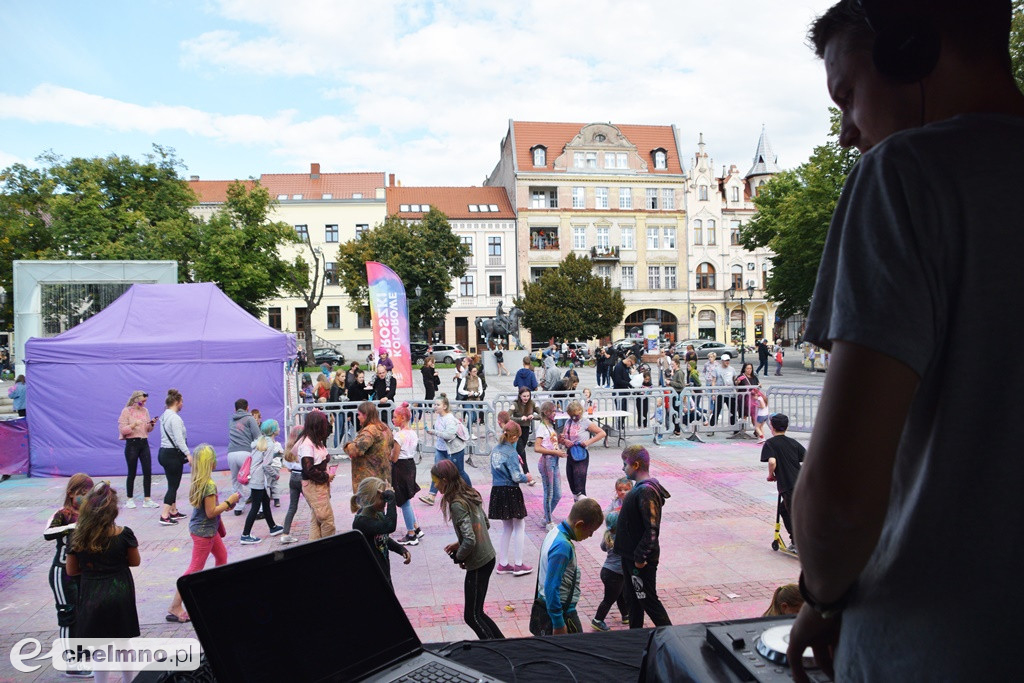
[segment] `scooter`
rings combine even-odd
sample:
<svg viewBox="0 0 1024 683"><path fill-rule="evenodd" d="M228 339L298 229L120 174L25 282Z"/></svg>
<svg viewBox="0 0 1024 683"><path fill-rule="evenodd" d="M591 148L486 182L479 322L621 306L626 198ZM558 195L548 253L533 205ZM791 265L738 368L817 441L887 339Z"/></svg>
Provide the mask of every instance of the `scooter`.
<svg viewBox="0 0 1024 683"><path fill-rule="evenodd" d="M792 557L799 557L795 547L790 548L786 545L781 534L781 508L783 503L781 493L778 498L775 523L774 538L771 545L773 551L778 551L783 553Z"/></svg>

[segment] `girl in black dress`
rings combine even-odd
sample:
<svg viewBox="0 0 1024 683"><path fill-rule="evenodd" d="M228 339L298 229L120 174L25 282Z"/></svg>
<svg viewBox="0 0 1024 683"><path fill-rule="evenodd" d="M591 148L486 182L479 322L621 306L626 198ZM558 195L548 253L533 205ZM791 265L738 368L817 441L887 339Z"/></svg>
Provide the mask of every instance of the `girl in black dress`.
<svg viewBox="0 0 1024 683"><path fill-rule="evenodd" d="M118 497L107 481L100 481L87 495L81 507L77 524L72 536L66 567L69 576L82 575L75 630L77 638L104 638L112 641L139 637L140 630L136 606L135 587L130 567L139 566L141 560L135 535L130 528L117 526L115 522L118 512ZM96 671L95 681L106 681L108 672Z"/></svg>

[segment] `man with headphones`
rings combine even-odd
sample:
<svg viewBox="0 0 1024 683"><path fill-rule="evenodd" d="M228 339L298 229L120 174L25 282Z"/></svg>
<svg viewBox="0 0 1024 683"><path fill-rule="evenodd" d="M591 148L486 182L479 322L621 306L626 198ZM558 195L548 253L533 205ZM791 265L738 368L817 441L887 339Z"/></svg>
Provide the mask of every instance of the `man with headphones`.
<svg viewBox="0 0 1024 683"><path fill-rule="evenodd" d="M792 629L789 654L795 680L805 681L800 655L810 645L819 664L839 681L1006 680L1020 676L1016 655L1024 610L1024 545L1015 538L1024 520L1024 456L1015 430L990 420L1013 412L1024 377L1022 365L1014 362L993 372L986 356L962 353L979 339L1024 338L1024 325L1012 300L1022 289L1010 255L1024 253L1024 220L1015 199L1024 187L1024 98L1012 78L1008 48L1011 0L841 0L813 23L809 37L826 68L828 92L842 112L840 142L864 153L848 178L829 229L804 339L831 351L830 367L792 510L802 569L800 585L806 601ZM870 429L849 429L850 407L871 405Z"/></svg>

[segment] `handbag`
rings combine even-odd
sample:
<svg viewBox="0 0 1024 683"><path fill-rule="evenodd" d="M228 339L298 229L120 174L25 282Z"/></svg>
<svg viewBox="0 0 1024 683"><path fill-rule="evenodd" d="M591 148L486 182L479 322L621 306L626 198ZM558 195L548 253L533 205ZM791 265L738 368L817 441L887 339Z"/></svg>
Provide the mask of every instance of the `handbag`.
<svg viewBox="0 0 1024 683"><path fill-rule="evenodd" d="M578 444L571 445L568 450L568 454L573 460L577 462L585 460L589 457L588 449Z"/></svg>
<svg viewBox="0 0 1024 683"><path fill-rule="evenodd" d="M182 459L182 463L188 462L188 456L174 445L174 441L171 438L166 429L166 423L162 421L161 424L161 428L163 433L167 438L168 441L172 444L172 448L178 451Z"/></svg>
<svg viewBox="0 0 1024 683"><path fill-rule="evenodd" d="M237 481L241 484L246 485L250 482L252 456L249 454L237 473Z"/></svg>
<svg viewBox="0 0 1024 683"><path fill-rule="evenodd" d="M541 600L539 596L539 572L537 582L535 589L535 596L531 611L529 625L529 630L534 636L551 635L553 631L552 622L548 613L545 601ZM569 600L575 594L578 574L574 570L573 577L573 582L569 594ZM567 614L569 606L567 602L562 602L563 615ZM566 621L567 629L570 622Z"/></svg>

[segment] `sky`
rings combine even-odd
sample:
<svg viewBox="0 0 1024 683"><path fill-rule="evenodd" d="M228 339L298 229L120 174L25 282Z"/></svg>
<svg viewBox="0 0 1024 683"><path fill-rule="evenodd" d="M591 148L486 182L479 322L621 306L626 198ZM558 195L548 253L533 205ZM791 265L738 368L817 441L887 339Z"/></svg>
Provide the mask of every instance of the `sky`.
<svg viewBox="0 0 1024 683"><path fill-rule="evenodd" d="M686 168L702 133L717 170L735 163L744 174L749 168L763 125L784 169L799 165L827 138L829 118L823 67L806 45L806 28L833 0L627 1L358 0L112 0L100 3L3 1L0 17L0 168L18 162L30 165L48 149L64 157L120 155L142 158L156 144L173 148L186 167L181 173L208 179L256 178L262 173L304 172L317 161L325 172L373 171L395 173L403 185L480 185L499 160L499 146L511 120L677 125Z"/></svg>

